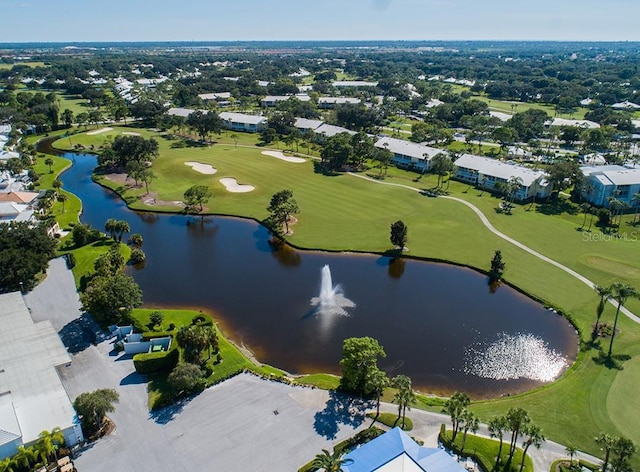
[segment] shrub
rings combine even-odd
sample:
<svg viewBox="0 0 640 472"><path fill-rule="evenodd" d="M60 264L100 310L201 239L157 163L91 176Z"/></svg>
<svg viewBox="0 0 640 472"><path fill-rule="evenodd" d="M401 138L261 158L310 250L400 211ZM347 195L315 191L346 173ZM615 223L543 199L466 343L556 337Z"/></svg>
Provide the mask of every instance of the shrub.
<svg viewBox="0 0 640 472"><path fill-rule="evenodd" d="M129 238L128 242L133 245L137 247L141 246L143 242L143 239L141 235L137 233L133 233Z"/></svg>
<svg viewBox="0 0 640 472"><path fill-rule="evenodd" d="M133 264L138 264L143 262L146 260L146 256L144 252L140 249L139 248L135 248L131 251L130 260Z"/></svg>
<svg viewBox="0 0 640 472"><path fill-rule="evenodd" d="M171 347L169 351L149 353L136 354L133 359L136 372L143 374L149 374L159 372L168 372L174 369L179 360L179 350L175 347Z"/></svg>

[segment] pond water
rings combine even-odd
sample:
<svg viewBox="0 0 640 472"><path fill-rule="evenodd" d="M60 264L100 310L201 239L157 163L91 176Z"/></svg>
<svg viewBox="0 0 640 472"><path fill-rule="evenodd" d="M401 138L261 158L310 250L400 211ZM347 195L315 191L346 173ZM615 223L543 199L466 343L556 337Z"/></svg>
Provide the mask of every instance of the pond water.
<svg viewBox="0 0 640 472"><path fill-rule="evenodd" d="M128 220L132 231L143 236L147 261L144 270L128 269L143 289L145 305L160 307L193 307L213 314L231 339L250 348L259 360L294 373L330 372L338 373L343 339L354 336L371 336L379 341L388 356L378 364L391 375L406 374L412 378L414 387L424 392L444 394L462 390L476 397L488 397L509 394L533 388L556 378L576 359L577 334L566 320L508 286L502 286L494 293L489 293L486 277L472 270L445 264L414 261L395 261L379 256L297 251L287 247L275 252L270 245L268 230L253 221L222 217L195 217L134 212L128 209L118 196L91 181L91 173L96 163L95 155L64 153L75 164L61 176L65 188L83 200L82 221L100 229L108 218ZM338 311L320 313L311 300L320 295L321 269L328 264L334 284L340 284L342 295L355 304Z"/></svg>

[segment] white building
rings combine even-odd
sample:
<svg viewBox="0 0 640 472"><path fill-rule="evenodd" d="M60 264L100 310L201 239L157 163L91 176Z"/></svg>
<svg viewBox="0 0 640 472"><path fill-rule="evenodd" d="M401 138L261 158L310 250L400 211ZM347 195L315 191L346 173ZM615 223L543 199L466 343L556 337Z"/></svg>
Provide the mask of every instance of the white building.
<svg viewBox="0 0 640 472"><path fill-rule="evenodd" d="M346 97L320 97L318 100L318 108L325 109L333 109L336 105L345 104L360 104L361 102L360 98Z"/></svg>
<svg viewBox="0 0 640 472"><path fill-rule="evenodd" d="M255 132L260 132L267 128L267 120L264 116L243 114L242 113L222 112L218 115L223 121L223 126L230 130L254 133Z"/></svg>
<svg viewBox="0 0 640 472"><path fill-rule="evenodd" d="M331 84L335 87L376 87L378 84L378 82L362 81L335 81Z"/></svg>
<svg viewBox="0 0 640 472"><path fill-rule="evenodd" d="M20 293L14 292L0 295L0 322L4 328L0 331L0 452L0 459L14 455L20 445L28 445L36 441L43 430L50 431L57 427L62 430L67 446L73 446L82 441L83 437L78 417L60 379L56 368L70 363L71 359L60 339L49 321L34 323Z"/></svg>
<svg viewBox="0 0 640 472"><path fill-rule="evenodd" d="M312 131L316 132L315 133L323 135L327 137L331 137L343 133L347 133L355 136L356 132L345 128L324 123Z"/></svg>
<svg viewBox="0 0 640 472"><path fill-rule="evenodd" d="M464 154L454 162L455 170L453 177L461 181L489 190L494 190L500 182L506 183L513 179L518 179L520 184L518 189L515 193L514 199L520 201L528 200L533 198L542 199L549 197L552 191L552 185L547 179L545 172L535 170L513 163L503 162L495 159L472 155Z"/></svg>
<svg viewBox="0 0 640 472"><path fill-rule="evenodd" d="M446 153L446 151L416 143L410 142L395 138L388 137L384 137L375 142L375 147L381 149L385 149L394 154L392 161L397 167L424 172L430 170L433 157L439 153Z"/></svg>
<svg viewBox="0 0 640 472"><path fill-rule="evenodd" d="M307 102L311 100L310 96L306 94L298 94L294 95L272 96L267 96L261 100L261 106L266 107L272 107L277 106L279 102L284 102L294 97L303 102Z"/></svg>
<svg viewBox="0 0 640 472"><path fill-rule="evenodd" d="M555 126L571 126L580 128L585 129L595 129L600 128L600 124L592 121L586 120L581 120L558 118L557 117L544 123L546 127Z"/></svg>
<svg viewBox="0 0 640 472"><path fill-rule="evenodd" d="M586 178L583 188L583 196L588 202L598 206L602 206L607 207L609 204L608 199L612 197L617 199L632 206L636 203L632 201L635 194L640 193L640 168L631 168L615 165L605 165L601 166L585 166L580 168Z"/></svg>
<svg viewBox="0 0 640 472"><path fill-rule="evenodd" d="M201 100L206 101L210 101L227 100L231 98L231 92L218 92L214 93L209 93L199 94L198 96Z"/></svg>
<svg viewBox="0 0 640 472"><path fill-rule="evenodd" d="M325 123L321 120L317 120L297 117L294 123L294 127L298 129L303 132L314 131Z"/></svg>
<svg viewBox="0 0 640 472"><path fill-rule="evenodd" d="M629 110L630 109L634 110L636 109L640 109L640 105L625 100L624 102L614 103L616 104L611 105L612 108L617 109L625 109Z"/></svg>

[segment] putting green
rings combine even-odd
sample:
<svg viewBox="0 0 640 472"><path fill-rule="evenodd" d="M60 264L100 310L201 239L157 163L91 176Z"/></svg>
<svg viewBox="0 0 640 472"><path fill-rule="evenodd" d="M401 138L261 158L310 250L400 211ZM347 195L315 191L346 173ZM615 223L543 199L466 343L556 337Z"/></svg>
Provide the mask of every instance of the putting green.
<svg viewBox="0 0 640 472"><path fill-rule="evenodd" d="M640 396L637 394L640 383L640 357L635 357L623 364L624 370L619 372L610 387L607 398L607 409L610 417L622 434L633 440L635 444L640 444L640 429L638 426L640 423ZM619 374L624 371L624 375Z"/></svg>

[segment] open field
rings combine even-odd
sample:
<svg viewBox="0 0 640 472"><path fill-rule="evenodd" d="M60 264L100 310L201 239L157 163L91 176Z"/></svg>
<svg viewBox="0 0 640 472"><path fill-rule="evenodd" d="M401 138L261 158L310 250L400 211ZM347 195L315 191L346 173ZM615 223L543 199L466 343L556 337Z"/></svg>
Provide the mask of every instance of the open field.
<svg viewBox="0 0 640 472"><path fill-rule="evenodd" d="M45 67L47 65L43 62L39 61L19 61L21 62L11 63L12 64L6 63L0 63L0 70L7 70L11 69L15 66L41 67Z"/></svg>
<svg viewBox="0 0 640 472"><path fill-rule="evenodd" d="M301 247L382 252L391 248L388 238L389 223L401 218L409 228L408 255L449 260L487 270L493 250L501 249L507 265L505 277L508 282L567 312L586 339L594 320L597 297L590 288L563 272L511 245L489 232L471 211L458 202L423 196L407 189L377 184L349 175L326 176L313 171L313 163L293 164L261 155L262 148L249 147L257 136L237 133L238 148L230 137L223 134L213 146L182 147L181 141L173 140L145 130L134 129L145 137L154 136L160 143L160 157L154 162L153 169L158 178L152 182L150 190L163 200L181 200L183 192L193 184L211 185L215 196L208 204L209 212L264 218L271 195L284 188L292 189L301 209L291 242ZM527 409L536 423L540 424L548 437L563 443L582 444L589 452L598 453L592 438L601 431L627 435L640 444L640 431L621 413L628 405L627 390L637 376L636 360L627 361L623 370L608 369L591 360L598 352L591 348L582 354L579 361L561 380L541 389L520 396L475 403L473 408L486 420L516 405ZM638 240L607 238L594 226L591 233L577 231L584 218L569 204L547 205L517 206L512 216L495 213L498 199L453 181L449 188L450 194L468 201L479 207L497 229L542 253L570 267L601 285L620 279L640 288ZM640 328L621 315L619 325L622 330L613 351L634 357L640 355ZM420 189L434 187L436 179L391 168L385 182L399 183ZM255 186L255 191L244 194L229 194L217 180L222 177L232 177ZM132 128L116 128L110 132L93 136L73 135L73 144L98 147L110 135L117 135ZM137 198L144 193L143 187L126 189L104 181L123 193L132 208L146 208ZM203 175L183 164L188 160L208 164L219 170L215 175ZM615 310L610 305L605 309L604 321L611 322ZM640 303L634 300L626 304L631 310L640 313ZM60 147L69 146L65 138L55 145Z"/></svg>

